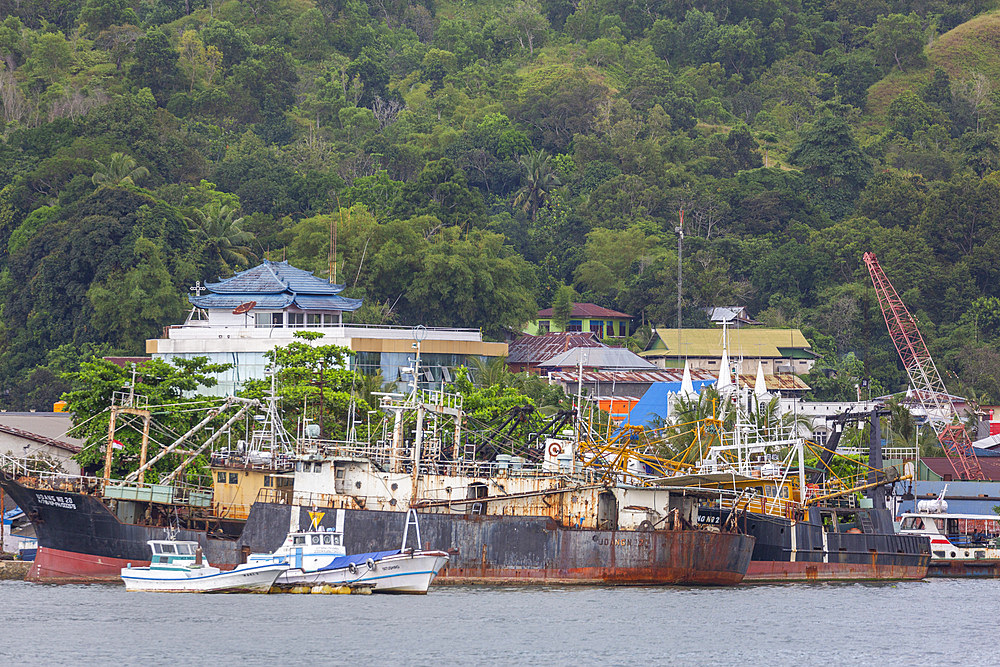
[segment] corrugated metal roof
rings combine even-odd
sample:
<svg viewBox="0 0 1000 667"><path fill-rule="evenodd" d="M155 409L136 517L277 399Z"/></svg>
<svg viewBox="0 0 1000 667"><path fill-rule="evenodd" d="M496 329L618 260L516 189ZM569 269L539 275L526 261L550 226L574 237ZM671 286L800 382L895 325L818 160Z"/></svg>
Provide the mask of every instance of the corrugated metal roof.
<svg viewBox="0 0 1000 667"><path fill-rule="evenodd" d="M650 384L658 382L681 382L683 372L671 370L639 371L606 371L584 370L582 374L582 383ZM573 383L578 381L580 374L576 371L555 371L550 373L548 377L555 381L565 383ZM692 370L692 380L714 380L716 376L708 371Z"/></svg>
<svg viewBox="0 0 1000 667"><path fill-rule="evenodd" d="M653 371L602 371L585 369L582 374L584 383L607 383L614 382L619 384L665 382L681 382L683 377L683 369L664 369ZM786 374L780 375L765 375L765 383L768 391L807 391L811 388L797 376ZM579 372L572 370L550 372L548 377L558 382L569 383L578 382ZM717 380L717 373L702 369L693 369L691 373L693 381ZM756 375L751 374L740 374L739 378L741 385L753 387Z"/></svg>
<svg viewBox="0 0 1000 667"><path fill-rule="evenodd" d="M607 347L597 339L594 333L587 332L554 332L538 336L522 335L509 344L507 364L537 364L569 349L580 347L594 348Z"/></svg>
<svg viewBox="0 0 1000 667"><path fill-rule="evenodd" d="M779 347L790 348L810 349L810 345L799 329L767 329L754 327L754 328L729 329L729 353L731 358L741 355L745 358L784 358L783 354L779 351ZM682 354L687 356L716 358L722 355L722 340L723 332L722 328L702 329L682 329L680 337L677 328L655 328L653 337L642 356L673 355ZM661 341L665 349L652 350L657 341Z"/></svg>
<svg viewBox="0 0 1000 667"><path fill-rule="evenodd" d="M943 478L949 477L956 478L955 472L948 458L944 457L921 457L919 460L935 473ZM987 480L1000 480L1000 457L996 457L982 456L977 458Z"/></svg>
<svg viewBox="0 0 1000 667"><path fill-rule="evenodd" d="M599 306L592 303L574 303L570 316L572 318L630 318L630 315ZM538 311L538 318L547 319L553 317L553 308L547 308Z"/></svg>
<svg viewBox="0 0 1000 667"><path fill-rule="evenodd" d="M561 353L539 364L540 368L575 367L580 363L581 356L584 368L610 369L655 369L656 366L624 348L604 347L606 348L575 348Z"/></svg>
<svg viewBox="0 0 1000 667"><path fill-rule="evenodd" d="M48 445L74 453L79 453L85 441L65 434L73 427L70 413L3 413L0 417L0 432L36 442L40 444Z"/></svg>
<svg viewBox="0 0 1000 667"><path fill-rule="evenodd" d="M333 285L309 272L292 266L286 262L276 262L265 260L262 264L215 283L205 283L210 292L230 294L275 294L288 291L300 294L327 295L337 295L344 289L344 285Z"/></svg>
<svg viewBox="0 0 1000 667"><path fill-rule="evenodd" d="M811 389L800 377L792 374L781 374L773 375L765 374L765 384L768 391L807 391ZM755 386L756 378L756 374L739 374L739 381L741 385L752 387Z"/></svg>

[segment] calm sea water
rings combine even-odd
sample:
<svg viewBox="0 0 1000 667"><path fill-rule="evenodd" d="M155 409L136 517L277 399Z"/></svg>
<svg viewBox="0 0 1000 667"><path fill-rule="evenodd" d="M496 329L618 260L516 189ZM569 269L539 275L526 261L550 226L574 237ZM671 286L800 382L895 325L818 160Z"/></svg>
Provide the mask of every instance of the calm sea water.
<svg viewBox="0 0 1000 667"><path fill-rule="evenodd" d="M0 664L252 665L323 664L369 665L496 664L567 665L706 664L741 665L890 664L895 665L994 664L1000 661L994 626L1000 604L1000 581L937 580L894 584L834 584L751 586L732 589L688 588L494 588L438 587L422 597L360 596L240 595L220 596L132 593L113 585L61 586L0 581L4 619L0 628Z"/></svg>

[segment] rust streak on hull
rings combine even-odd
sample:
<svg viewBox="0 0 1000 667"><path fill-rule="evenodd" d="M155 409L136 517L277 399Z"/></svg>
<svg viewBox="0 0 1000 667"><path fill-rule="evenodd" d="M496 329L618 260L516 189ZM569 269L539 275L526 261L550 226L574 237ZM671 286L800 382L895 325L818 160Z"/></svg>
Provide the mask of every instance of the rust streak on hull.
<svg viewBox="0 0 1000 667"><path fill-rule="evenodd" d="M744 583L764 582L821 581L912 580L924 579L927 573L927 566L878 565L866 564L762 561L752 561L744 579Z"/></svg>

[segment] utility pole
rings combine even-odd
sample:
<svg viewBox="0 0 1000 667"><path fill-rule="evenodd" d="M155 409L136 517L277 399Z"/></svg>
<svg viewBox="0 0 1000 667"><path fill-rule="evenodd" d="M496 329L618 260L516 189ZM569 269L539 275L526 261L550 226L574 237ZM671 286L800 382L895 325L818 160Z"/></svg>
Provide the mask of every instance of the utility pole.
<svg viewBox="0 0 1000 667"><path fill-rule="evenodd" d="M683 230L684 210L680 208L679 219L679 225L674 229L678 234L678 256L677 279L677 318L678 340L678 358L680 359L682 355L682 347L681 343L682 337L682 264L683 242L684 234Z"/></svg>

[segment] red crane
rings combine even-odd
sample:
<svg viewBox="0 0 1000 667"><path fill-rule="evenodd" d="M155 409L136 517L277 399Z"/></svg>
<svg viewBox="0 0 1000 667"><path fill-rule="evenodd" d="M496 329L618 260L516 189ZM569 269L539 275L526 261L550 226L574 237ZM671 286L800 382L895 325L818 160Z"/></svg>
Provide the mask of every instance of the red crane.
<svg viewBox="0 0 1000 667"><path fill-rule="evenodd" d="M976 455L970 438L951 396L947 392L943 381L921 335L914 319L885 275L874 253L866 252L863 257L871 276L889 333L905 368L914 391L914 396L925 411L958 479L967 480L986 480Z"/></svg>

